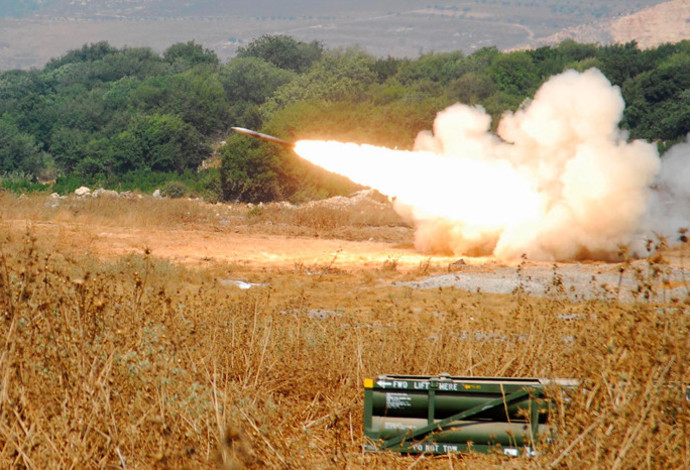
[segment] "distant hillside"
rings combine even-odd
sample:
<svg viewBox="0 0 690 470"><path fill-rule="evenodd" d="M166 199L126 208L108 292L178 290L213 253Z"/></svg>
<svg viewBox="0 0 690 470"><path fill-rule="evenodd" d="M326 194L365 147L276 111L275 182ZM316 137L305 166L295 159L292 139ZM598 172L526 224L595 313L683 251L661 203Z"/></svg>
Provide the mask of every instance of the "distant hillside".
<svg viewBox="0 0 690 470"><path fill-rule="evenodd" d="M626 42L635 39L641 47L647 48L653 47L666 42L675 42L685 39L690 39L690 0L674 0L623 18L614 21L611 26L611 33L616 42Z"/></svg>
<svg viewBox="0 0 690 470"><path fill-rule="evenodd" d="M559 38L574 37L582 41L606 44L616 40L626 41L635 38L642 44L662 38L662 34L646 25L656 24L675 38L689 37L687 18L690 7L687 0L677 0L665 3L676 5L676 10L662 8L663 0L609 0L602 2L583 0L453 0L438 4L422 4L414 0L354 0L347 2L332 0L297 0L289 2L277 2L273 0L180 0L0 0L0 70L19 68L41 67L50 59L83 45L104 40L115 46L148 46L160 53L174 43L192 40L214 50L222 60L234 56L238 47L264 34L286 34L303 41L317 40L332 48L357 45L375 56L414 57L430 51L443 52L461 50L468 54L489 45L505 50L556 42ZM627 18L640 18L627 23ZM671 13L645 13L667 11Z"/></svg>
<svg viewBox="0 0 690 470"><path fill-rule="evenodd" d="M651 48L667 42L673 43L685 39L690 39L690 0L672 0L628 15L595 23L568 28L551 36L535 41L535 45L555 44L567 38L571 38L579 42L589 42L605 44L614 42L625 43L635 40L641 48Z"/></svg>
<svg viewBox="0 0 690 470"><path fill-rule="evenodd" d="M278 2L271 0L164 0L0 0L0 17L27 18L33 17L54 18L58 17L79 18L122 19L201 17L228 17L248 15L262 15L271 16L310 15L314 16L333 15L341 17L349 12L355 16L360 12L377 12L400 13L413 9L435 10L450 13L485 12L490 14L496 9L499 17L504 12L505 17L530 11L539 18L546 11L556 22L568 17L589 20L591 16L598 17L615 16L659 3L664 0L608 0L604 3L586 0L451 0L433 4L425 4L410 0L351 0L347 2L336 0L293 0L289 2Z"/></svg>

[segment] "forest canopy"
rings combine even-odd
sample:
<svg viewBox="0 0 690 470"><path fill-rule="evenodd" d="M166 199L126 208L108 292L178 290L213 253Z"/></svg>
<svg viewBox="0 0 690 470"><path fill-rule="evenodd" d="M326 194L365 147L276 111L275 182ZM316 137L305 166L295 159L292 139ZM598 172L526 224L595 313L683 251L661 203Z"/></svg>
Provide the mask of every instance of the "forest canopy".
<svg viewBox="0 0 690 470"><path fill-rule="evenodd" d="M262 130L287 139L328 138L410 149L418 131L431 128L435 114L454 102L484 106L496 125L502 113L519 108L549 77L568 69L585 70L596 66L622 92L626 106L621 126L630 136L656 142L662 152L690 134L690 40L641 51L635 42L604 46L565 41L556 46L504 53L490 46L465 57L461 52L423 54L416 59L378 58L357 49L328 49L318 42L305 43L286 36L264 36L240 49L236 57L222 64L214 52L192 41L173 45L161 55L148 48L116 48L105 42L89 44L53 60L41 69L0 72L0 177L19 174L30 183L50 181L54 190L68 191L81 184L118 188L135 186L145 192L167 180L184 180L190 191L215 200L264 201L279 199L299 200L345 193L354 189L352 184L300 161L288 150L228 133L232 125Z"/></svg>

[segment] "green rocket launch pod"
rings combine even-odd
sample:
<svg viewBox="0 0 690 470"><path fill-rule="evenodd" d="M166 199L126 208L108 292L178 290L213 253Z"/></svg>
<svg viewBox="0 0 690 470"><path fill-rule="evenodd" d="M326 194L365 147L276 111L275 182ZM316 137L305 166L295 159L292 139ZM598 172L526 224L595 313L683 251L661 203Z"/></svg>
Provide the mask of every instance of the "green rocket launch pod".
<svg viewBox="0 0 690 470"><path fill-rule="evenodd" d="M554 432L548 421L551 403L545 393L548 385L569 388L577 386L578 382L572 379L488 378L473 377L381 375L376 379L365 379L364 416L364 430L369 451L381 451L386 450L414 454L422 453L443 454L451 452L497 452L511 456L533 455L540 441Z"/></svg>

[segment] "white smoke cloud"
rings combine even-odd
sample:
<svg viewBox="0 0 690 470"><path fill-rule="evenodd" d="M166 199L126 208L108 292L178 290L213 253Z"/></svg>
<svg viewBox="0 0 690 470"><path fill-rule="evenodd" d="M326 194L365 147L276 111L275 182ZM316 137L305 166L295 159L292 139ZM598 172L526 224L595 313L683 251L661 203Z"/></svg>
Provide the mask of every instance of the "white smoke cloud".
<svg viewBox="0 0 690 470"><path fill-rule="evenodd" d="M523 253L533 260L615 259L621 245L644 246L639 241L656 233L669 236L679 228L690 225L690 142L669 152L662 165L655 145L640 140L629 141L628 134L618 128L624 109L624 102L619 88L611 85L600 71L591 69L583 73L571 70L550 78L519 111L503 115L495 134L491 132L491 118L482 107L456 104L438 114L432 131L421 132L416 139L414 151L408 152L370 146L333 142L299 141L294 148L299 155L325 168L347 176L358 183L372 187L395 199L395 210L415 223L415 245L420 251L464 255L493 255L502 260L518 259Z"/></svg>
<svg viewBox="0 0 690 470"><path fill-rule="evenodd" d="M624 108L624 102L618 87L612 86L600 71L592 69L582 73L571 70L552 78L539 89L533 100L517 112L505 114L498 127L499 140L489 132L490 119L481 108L456 105L439 114L434 125L434 134L421 133L414 149L438 152L452 158L469 158L492 163L508 162L533 185L539 200L538 208L527 217L512 220L477 237L477 226L462 218L414 218L414 209L400 207L401 213L412 214L417 226L416 246L423 251L448 251L457 254L493 254L502 259L514 259L525 253L530 259L555 260L615 257L619 246L632 243L652 195L650 186L659 170L660 162L655 146L641 141L628 142L628 135L618 128ZM473 200L457 198L453 188L448 188L447 198L455 198L457 205L476 204ZM514 195L512 187L500 188L502 199L508 203ZM457 174L455 183L461 187L466 176Z"/></svg>
<svg viewBox="0 0 690 470"><path fill-rule="evenodd" d="M641 226L641 236L648 237L657 234L676 241L678 234L678 229L690 227L690 133L684 143L676 145L663 156L661 168L654 181L654 189L646 215Z"/></svg>

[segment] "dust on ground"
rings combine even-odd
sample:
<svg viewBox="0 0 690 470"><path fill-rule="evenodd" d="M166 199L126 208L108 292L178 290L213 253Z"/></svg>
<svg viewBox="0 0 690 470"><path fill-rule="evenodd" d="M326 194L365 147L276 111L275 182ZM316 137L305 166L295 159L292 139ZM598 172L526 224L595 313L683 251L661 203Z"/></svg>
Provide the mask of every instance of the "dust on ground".
<svg viewBox="0 0 690 470"><path fill-rule="evenodd" d="M644 260L637 260L627 263L560 263L549 265L542 263L532 263L517 267L495 266L490 269L483 267L468 266L457 272L430 276L423 279L396 283L396 285L425 289L452 287L468 291L501 294L518 293L526 295L545 296L550 295L563 297L573 301L600 299L614 299L623 302L631 302L639 300L655 300L668 301L674 298L681 299L690 293L690 285L684 269L680 264L673 265L664 257L661 264Z"/></svg>

